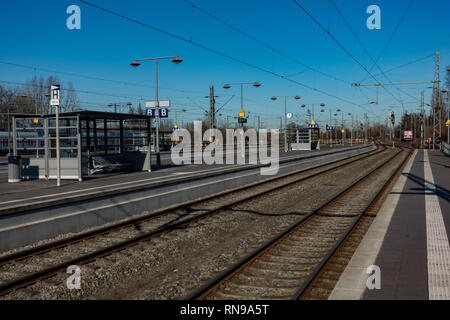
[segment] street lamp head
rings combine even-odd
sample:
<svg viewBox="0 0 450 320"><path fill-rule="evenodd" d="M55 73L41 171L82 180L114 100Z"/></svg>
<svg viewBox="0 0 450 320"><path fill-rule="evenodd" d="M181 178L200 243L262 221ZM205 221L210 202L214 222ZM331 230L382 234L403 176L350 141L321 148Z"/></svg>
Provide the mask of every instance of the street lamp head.
<svg viewBox="0 0 450 320"><path fill-rule="evenodd" d="M324 107L326 105L323 103L321 103L320 106Z"/></svg>
<svg viewBox="0 0 450 320"><path fill-rule="evenodd" d="M258 82L256 82L252 85L255 87L259 87L262 85Z"/></svg>
<svg viewBox="0 0 450 320"><path fill-rule="evenodd" d="M178 64L184 61L183 60L181 57L177 56L175 56L172 61L174 63Z"/></svg>
<svg viewBox="0 0 450 320"><path fill-rule="evenodd" d="M141 63L137 60L133 60L130 64L130 66L137 67L141 65Z"/></svg>
<svg viewBox="0 0 450 320"><path fill-rule="evenodd" d="M222 87L225 89L229 89L232 87L228 84L226 84Z"/></svg>
<svg viewBox="0 0 450 320"><path fill-rule="evenodd" d="M111 102L109 105L108 103L108 107L110 107L114 106Z"/></svg>
<svg viewBox="0 0 450 320"><path fill-rule="evenodd" d="M301 107L304 108L307 106L304 104L302 104Z"/></svg>
<svg viewBox="0 0 450 320"><path fill-rule="evenodd" d="M277 98L276 96L272 96L274 97L270 97L272 98L270 99L274 101L278 99Z"/></svg>
<svg viewBox="0 0 450 320"><path fill-rule="evenodd" d="M297 96L294 97L294 99L298 99L297 100L301 98L301 97L297 95Z"/></svg>
<svg viewBox="0 0 450 320"><path fill-rule="evenodd" d="M133 103L129 102L128 101L127 106L132 106L132 104Z"/></svg>
<svg viewBox="0 0 450 320"><path fill-rule="evenodd" d="M342 110L340 109L335 110L338 112L339 112Z"/></svg>

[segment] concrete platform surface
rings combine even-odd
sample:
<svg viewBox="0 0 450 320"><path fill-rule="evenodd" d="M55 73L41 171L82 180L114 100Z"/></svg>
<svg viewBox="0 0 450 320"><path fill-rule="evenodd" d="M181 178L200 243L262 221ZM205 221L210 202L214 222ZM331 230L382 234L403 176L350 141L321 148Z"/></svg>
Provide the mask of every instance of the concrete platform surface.
<svg viewBox="0 0 450 320"><path fill-rule="evenodd" d="M62 180L62 187L56 187L56 180L38 180L24 181L17 183L7 183L7 165L0 166L0 215L15 213L32 208L40 207L44 204L55 204L59 201L71 201L82 200L88 197L104 196L112 193L116 190L131 190L150 185L161 185L165 183L175 183L208 176L218 175L229 172L250 169L256 165L225 164L221 165L190 165L176 166L172 164L169 151L161 154L163 168L150 172L125 172L94 176L81 182L70 180ZM342 152L351 148L338 146L331 148L327 146L322 146L321 150L307 151L280 152L280 163L332 153ZM360 148L364 146L360 145L352 148Z"/></svg>
<svg viewBox="0 0 450 320"><path fill-rule="evenodd" d="M408 300L450 300L450 249L448 236L450 231L450 158L438 151L416 150L397 181L364 238L340 278L329 299ZM379 268L379 289L375 276L376 272L369 269L371 265Z"/></svg>
<svg viewBox="0 0 450 320"><path fill-rule="evenodd" d="M69 184L59 187L45 185L46 181L31 181L23 185L33 189L28 193L26 189L22 191L0 190L0 197L3 201L0 205L0 252L25 246L41 240L49 239L63 234L83 232L87 229L132 218L184 203L276 177L272 175L261 175L260 165L232 165L222 166L191 165L179 167L172 167L148 173L141 172L112 176ZM285 154L280 157L278 175L281 175L371 151L376 147L374 145L356 147Z"/></svg>

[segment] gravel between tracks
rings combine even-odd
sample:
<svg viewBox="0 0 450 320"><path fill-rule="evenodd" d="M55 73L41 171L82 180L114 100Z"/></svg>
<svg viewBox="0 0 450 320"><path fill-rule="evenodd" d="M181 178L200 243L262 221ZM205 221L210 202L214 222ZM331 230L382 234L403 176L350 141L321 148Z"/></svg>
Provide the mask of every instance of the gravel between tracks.
<svg viewBox="0 0 450 320"><path fill-rule="evenodd" d="M282 190L272 192L264 197L260 197L245 204L192 224L182 230L177 230L125 250L97 260L89 264L81 266L82 274L82 290L68 290L64 284L69 274L59 274L49 279L1 297L4 299L175 299L183 297L192 290L291 224L302 214L316 206L341 188L381 163L389 151L327 174Z"/></svg>

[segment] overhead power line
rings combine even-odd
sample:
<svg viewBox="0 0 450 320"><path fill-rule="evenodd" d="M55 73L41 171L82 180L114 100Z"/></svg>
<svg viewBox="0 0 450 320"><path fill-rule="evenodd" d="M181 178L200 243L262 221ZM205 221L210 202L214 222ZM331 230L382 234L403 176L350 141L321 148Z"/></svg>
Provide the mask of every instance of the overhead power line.
<svg viewBox="0 0 450 320"><path fill-rule="evenodd" d="M333 0L330 0L330 2L334 7L342 19L361 47L368 57L369 57L380 72L389 82L393 82L392 81L385 73L380 67L366 48L354 30L340 10L337 6ZM401 101L395 97L394 96L386 87L385 90L399 102L401 103Z"/></svg>
<svg viewBox="0 0 450 320"><path fill-rule="evenodd" d="M128 85L135 86L151 88L156 88L153 86L149 85L130 82L126 82L115 80L109 79L93 76L78 74L64 71L52 70L38 67L34 66L30 66L19 64L4 61L0 61L0 64L8 65L16 67L45 72L57 74L61 74L70 76L75 77L93 80L113 83L120 84L128 86ZM158 87L161 89L171 91L176 91L185 93L188 92L203 94L202 92L198 91L192 91L180 89L169 88L163 87Z"/></svg>
<svg viewBox="0 0 450 320"><path fill-rule="evenodd" d="M400 19L389 38L383 48L376 60L377 64L381 58L384 54L391 42L394 36L397 32L404 19L410 8L413 2L413 0L410 0L410 1L407 7L402 15ZM362 82L367 79L367 77L360 81L361 82ZM371 68L371 71L374 67L374 64Z"/></svg>
<svg viewBox="0 0 450 320"><path fill-rule="evenodd" d="M403 68L412 64L423 61L432 57L435 57L435 55L434 53L432 54L419 59L414 60L398 66L392 68L384 71L386 72L384 73L388 73L398 69ZM382 74L376 74L376 76L380 75Z"/></svg>
<svg viewBox="0 0 450 320"><path fill-rule="evenodd" d="M84 0L77 0L80 2L92 7L120 18L134 23L169 36L171 37L196 46L210 52L255 69L272 75L283 79L290 82L320 93L322 94L352 105L359 106L356 103L331 94L327 92L310 86L294 80L290 79L285 76L248 62L232 56L194 41L187 39L183 37L150 25L146 23L137 20L97 5Z"/></svg>
<svg viewBox="0 0 450 320"><path fill-rule="evenodd" d="M103 96L118 98L124 99L137 100L139 97L122 96L120 95L104 93L89 91L74 89L62 88L59 90L65 91L69 91L79 93L89 94ZM4 80L0 80L0 83L4 83L14 85L24 86L33 87L40 87L39 85L30 83L24 83L9 81ZM46 85L45 85L41 88L50 89L50 87Z"/></svg>
<svg viewBox="0 0 450 320"><path fill-rule="evenodd" d="M293 0L295 4L301 8L323 31L328 34L331 39L343 50L349 56L369 74L377 83L381 83L352 53L339 41L318 21L312 16L310 12L303 7L297 0ZM394 99L398 101L398 99L394 96L388 91L387 91Z"/></svg>
<svg viewBox="0 0 450 320"><path fill-rule="evenodd" d="M330 2L334 7L350 31L357 41L360 46L367 55L372 61L374 64L385 77L391 82L392 82L385 74L374 59L373 58L364 45L354 30L345 17L337 6L335 2L332 0L330 0Z"/></svg>
<svg viewBox="0 0 450 320"><path fill-rule="evenodd" d="M348 84L350 82L339 78L319 70L310 66L287 54L260 40L239 28L234 26L226 21L207 11L187 0L183 1L207 15L246 37L253 40L261 45L274 52L308 69L308 70L316 72L324 76L332 79L338 81ZM287 76L285 77L289 77L293 75Z"/></svg>

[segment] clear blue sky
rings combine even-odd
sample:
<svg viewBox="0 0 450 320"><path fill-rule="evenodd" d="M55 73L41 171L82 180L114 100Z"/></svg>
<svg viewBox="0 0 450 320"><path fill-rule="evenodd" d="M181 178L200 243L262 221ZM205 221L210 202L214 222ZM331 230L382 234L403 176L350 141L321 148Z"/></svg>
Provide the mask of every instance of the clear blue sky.
<svg viewBox="0 0 450 320"><path fill-rule="evenodd" d="M186 108L189 113L184 115L184 120L202 117L202 111L198 104L208 108L209 85L215 85L218 103L224 103L232 94L237 95L225 108L224 114L235 116L240 110L240 92L237 86L225 91L222 86L228 82L257 81L263 85L259 88L246 87L244 91L244 108L252 114L260 114L262 121L277 127L284 108L282 100L274 102L269 98L274 95L301 95L301 101L290 99L287 110L303 117L305 113L299 106L303 103L324 102L326 110L340 108L361 117L365 111L371 117L386 117L390 105L400 104L382 88L379 105L354 106L375 100L375 87L353 88L349 83L362 81L369 83L376 82L354 61L291 0L270 1L242 0L219 1L192 0L193 3L284 53L316 69L345 81L333 80L285 58L202 13L182 0L149 1L139 0L89 0L95 4L140 21L199 43L213 49L284 76L307 71L289 78L354 103L345 102L236 62L203 49L104 12L75 0L2 0L0 6L1 62L17 64L145 85L141 86L120 84L54 73L66 84L70 79L77 90L95 92L100 94L80 92L78 96L83 107L97 109L111 102L132 101L136 107L138 96L148 100L154 99L154 66L150 61L137 68L130 67L129 63L135 58L172 55L179 55L185 60L180 66L167 61L160 62L160 99L172 99L174 109ZM387 70L424 57L429 58L385 74L389 80L375 68L371 72L382 82L396 82L434 80L434 52L441 52L441 78L445 77L446 66L450 65L450 2L446 0L415 0L379 63L382 70ZM335 0L336 4L374 59L376 59L398 23L410 0ZM297 0L326 28L369 70L373 62L361 48L334 8L329 9L329 0ZM24 83L34 76L47 76L53 73L27 69L0 63L0 81ZM427 102L432 91L425 85L412 86L389 86L388 90L406 105L417 105L421 90L425 88ZM66 8L73 4L81 6L81 30L68 30L66 26ZM381 8L381 30L369 30L366 26L366 8L374 3ZM329 118L328 110L319 120Z"/></svg>

